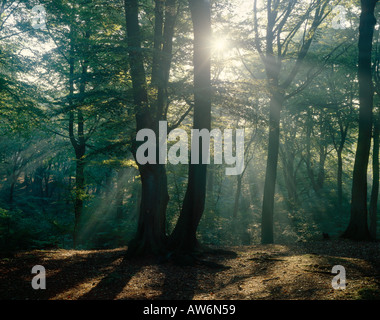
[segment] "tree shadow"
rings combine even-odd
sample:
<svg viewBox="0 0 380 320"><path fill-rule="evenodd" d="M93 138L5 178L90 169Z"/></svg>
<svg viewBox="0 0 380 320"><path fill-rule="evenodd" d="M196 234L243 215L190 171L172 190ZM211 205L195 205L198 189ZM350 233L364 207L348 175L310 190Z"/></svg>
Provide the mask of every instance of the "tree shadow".
<svg viewBox="0 0 380 320"><path fill-rule="evenodd" d="M46 290L43 290L43 296L38 291L39 299L51 299L58 295L63 293L68 290L72 289L83 283L90 282L101 274L111 265L120 258L120 254L107 255L103 251L93 253L83 257L80 256L74 257L73 261L54 261L54 265L47 264L45 265L47 277L46 278ZM62 267L50 277L49 274L54 266L57 267Z"/></svg>
<svg viewBox="0 0 380 320"><path fill-rule="evenodd" d="M192 300L196 294L210 294L215 288L215 278L217 273L224 270L229 269L230 268L222 263L226 260L236 258L237 254L231 251L208 249L189 259L185 256L178 257L172 261L159 265L159 269L162 274L164 274L164 282L162 286L162 294L156 298L159 300Z"/></svg>
<svg viewBox="0 0 380 320"><path fill-rule="evenodd" d="M26 299L35 300L49 300L85 282L90 282L95 278L104 273L107 268L123 256L123 251L107 253L103 251L87 253L85 252L71 255L65 258L49 259L46 253L29 253L21 256L4 265L8 270L4 271L0 287L0 293L1 299L16 300L22 300ZM31 282L35 274L30 273L34 265L41 265L45 268L46 274L46 289L40 289L36 290L32 288Z"/></svg>
<svg viewBox="0 0 380 320"><path fill-rule="evenodd" d="M124 257L120 264L99 281L97 285L92 288L92 289L81 296L77 300L113 300L117 298L118 294L122 292L123 290L128 284L132 278L142 267L144 263L140 263L140 261L132 261Z"/></svg>
<svg viewBox="0 0 380 320"><path fill-rule="evenodd" d="M192 300L198 287L198 277L199 271L197 267L183 267L174 265L169 265L165 264L159 266L159 271L164 274L164 280L163 284L161 288L161 294L155 299L160 300Z"/></svg>

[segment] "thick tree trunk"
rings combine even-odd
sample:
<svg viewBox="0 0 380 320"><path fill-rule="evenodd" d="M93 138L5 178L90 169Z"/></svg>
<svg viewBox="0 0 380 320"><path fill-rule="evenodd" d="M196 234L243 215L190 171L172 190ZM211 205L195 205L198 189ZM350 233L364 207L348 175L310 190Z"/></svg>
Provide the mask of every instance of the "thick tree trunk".
<svg viewBox="0 0 380 320"><path fill-rule="evenodd" d="M261 243L266 244L273 243L274 239L273 234L273 225L274 203L275 189L279 149L280 135L280 115L284 100L281 93L276 92L271 95L270 104L269 129L268 151L267 162L262 209L262 216Z"/></svg>
<svg viewBox="0 0 380 320"><path fill-rule="evenodd" d="M138 166L141 178L141 201L139 209L139 216L137 232L134 238L128 245L128 256L153 254L158 256L166 251L166 234L165 230L166 220L166 209L169 198L167 188L167 181L165 168L165 164L151 164L149 163L142 165L138 163ZM138 0L125 0L125 7L129 61L132 81L136 118L136 131L147 128L154 130L158 139L158 122L162 113L163 104L157 101L155 105L156 113L150 107L148 99L146 78L144 64L144 60L141 47L141 39L138 18ZM162 66L159 62L159 56L156 52L155 64L153 67L153 71L155 79L152 79L153 85L157 85L156 78L163 79L159 76ZM156 25L161 29L156 31L156 41L162 42L159 36L161 31L162 23L161 16L157 16ZM155 4L159 6L156 11L162 14L161 2L158 0ZM132 148L132 152L135 158L138 145L135 143ZM156 147L160 146L157 140ZM156 46L157 51L161 46ZM160 92L163 91L160 84Z"/></svg>
<svg viewBox="0 0 380 320"><path fill-rule="evenodd" d="M370 225L369 230L372 238L376 240L377 220L378 197L379 189L379 138L380 130L379 115L374 119L373 142L372 164L373 170L373 179L371 195L370 199L369 212L369 219Z"/></svg>
<svg viewBox="0 0 380 320"><path fill-rule="evenodd" d="M348 226L342 237L354 240L370 240L371 236L368 229L367 218L368 213L367 208L367 170L370 151L372 124L373 94L373 88L371 66L372 38L373 40L374 27L376 23L374 12L377 0L362 0L361 3L362 10L360 18L359 35L359 54L358 71L360 108L359 115L359 133L354 166L351 205L351 212L350 221Z"/></svg>
<svg viewBox="0 0 380 320"><path fill-rule="evenodd" d="M163 254L166 249L166 209L169 198L167 191L167 182L166 175L164 171L164 166L160 165L145 165L139 167L142 185L141 196L138 225L136 235L129 245L129 255L147 255L152 254L156 255Z"/></svg>
<svg viewBox="0 0 380 320"><path fill-rule="evenodd" d="M194 120L193 129L205 129L210 130L211 124L211 85L210 74L211 60L210 62L211 20L210 3L206 0L189 0L194 31ZM195 250L198 246L196 235L196 231L204 210L206 191L207 164L202 164L202 146L204 142L200 140L198 156L200 164L190 164L189 169L188 184L180 215L178 221L172 234L170 243L176 250L190 252Z"/></svg>

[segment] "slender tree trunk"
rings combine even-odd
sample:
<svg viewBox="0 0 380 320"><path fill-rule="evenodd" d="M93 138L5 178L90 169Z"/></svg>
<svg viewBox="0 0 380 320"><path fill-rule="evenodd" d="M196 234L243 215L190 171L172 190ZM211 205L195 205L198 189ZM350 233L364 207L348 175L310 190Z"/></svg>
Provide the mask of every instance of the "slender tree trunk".
<svg viewBox="0 0 380 320"><path fill-rule="evenodd" d="M210 166L209 166L208 170L207 187L208 196L213 197L214 189L214 178L215 172L214 174L215 168Z"/></svg>
<svg viewBox="0 0 380 320"><path fill-rule="evenodd" d="M74 239L73 237L74 244L74 248L77 247L78 243L80 226L83 209L84 187L85 183L84 172L85 164L83 159L84 153L82 157L78 150L76 156L76 182L75 195L74 212L75 216L74 233Z"/></svg>
<svg viewBox="0 0 380 320"><path fill-rule="evenodd" d="M120 168L118 171L117 178L117 188L115 200L116 204L116 220L121 222L123 218L123 207L124 191L125 181L124 181L126 173L124 168Z"/></svg>
<svg viewBox="0 0 380 320"><path fill-rule="evenodd" d="M297 202L296 176L294 165L295 155L293 151L289 153L285 151L280 153L281 159L282 159L283 169L284 180L288 195L288 202L291 208L293 208Z"/></svg>
<svg viewBox="0 0 380 320"><path fill-rule="evenodd" d="M314 172L311 161L311 138L313 127L313 122L310 111L308 111L308 120L306 130L306 154L305 161L307 173L309 177L313 190L315 191L316 187L315 179L314 176Z"/></svg>
<svg viewBox="0 0 380 320"><path fill-rule="evenodd" d="M325 17L326 1L320 1L314 12L314 16L307 34L300 43L295 64L283 82L279 84L282 62L287 55L288 42L281 40L288 37L283 34L283 28L292 14L295 7L296 1L284 1L285 6L283 11L279 10L282 5L281 1L274 1L270 0L266 1L267 22L265 40L265 46L260 45L263 39L259 36L257 13L257 0L254 0L254 21L255 43L256 48L264 64L268 82L268 87L270 95L269 136L267 162L262 209L262 220L261 243L273 243L273 221L275 189L279 149L280 131L280 115L285 99L290 97L285 92L290 86L301 67L310 47L317 29ZM303 20L294 31L295 36L305 20Z"/></svg>
<svg viewBox="0 0 380 320"><path fill-rule="evenodd" d="M249 188L250 201L251 205L255 205L261 200L258 188L257 187L256 177L254 173L254 169L253 168L249 170L248 169Z"/></svg>
<svg viewBox="0 0 380 320"><path fill-rule="evenodd" d="M9 197L9 203L11 208L13 207L14 195L15 183L16 182L12 181L10 186Z"/></svg>
<svg viewBox="0 0 380 320"><path fill-rule="evenodd" d="M211 63L210 59L211 21L210 3L206 0L189 0L194 32L194 120L193 129L205 129L210 130L211 124L211 84L210 75ZM171 237L171 245L180 251L190 252L194 250L198 247L198 242L196 236L196 231L204 210L206 190L207 165L202 163L202 146L204 142L200 140L198 156L200 164L189 164L188 184L179 218Z"/></svg>
<svg viewBox="0 0 380 320"><path fill-rule="evenodd" d="M235 193L234 207L233 212L233 218L236 220L239 209L239 204L241 192L242 182L242 177L243 176L239 175L237 177L237 187Z"/></svg>
<svg viewBox="0 0 380 320"><path fill-rule="evenodd" d="M373 178L371 195L369 209L369 219L370 225L369 230L372 238L376 240L377 220L378 197L379 189L379 137L380 131L379 114L374 120L373 141L372 163L373 171Z"/></svg>
<svg viewBox="0 0 380 320"><path fill-rule="evenodd" d="M339 148L337 151L338 166L337 173L337 182L338 200L338 204L339 208L341 208L343 201L343 164L342 153L342 149Z"/></svg>
<svg viewBox="0 0 380 320"><path fill-rule="evenodd" d="M327 151L325 146L324 145L320 145L320 149L319 160L318 168L317 183L317 188L319 194L323 188L325 180L325 163L327 155Z"/></svg>
<svg viewBox="0 0 380 320"><path fill-rule="evenodd" d="M312 126L312 121L309 113L309 123L307 127L306 136L306 158L305 156L306 169L313 189L315 193L319 196L321 195L321 191L323 187L325 179L325 163L327 155L327 151L325 146L323 144L319 144L319 158L317 170L314 170L314 166L312 164L311 142Z"/></svg>
<svg viewBox="0 0 380 320"><path fill-rule="evenodd" d="M270 102L269 133L268 151L263 200L262 211L262 216L261 243L266 244L273 243L274 239L273 232L273 225L274 203L275 189L279 149L280 135L280 115L283 104L283 95L280 93L275 93L271 97Z"/></svg>
<svg viewBox="0 0 380 320"><path fill-rule="evenodd" d="M35 172L33 181L32 188L34 196L41 198L44 196L43 189L43 174L44 168L42 167L38 167Z"/></svg>
<svg viewBox="0 0 380 320"><path fill-rule="evenodd" d="M361 0L361 4L362 10L360 18L359 35L359 54L358 71L360 108L359 113L359 133L357 145L353 175L353 180L351 204L351 212L350 221L348 226L342 237L354 240L370 240L371 236L368 229L367 218L368 213L367 208L367 171L370 149L372 125L373 93L373 88L371 66L371 60L372 44L374 29L376 22L374 12L377 0Z"/></svg>
<svg viewBox="0 0 380 320"><path fill-rule="evenodd" d="M74 220L73 241L73 245L76 249L78 242L78 235L79 221L81 216L83 205L82 194L81 190L84 185L83 158L84 152L79 147L78 142L74 135L74 72L75 56L74 29L72 25L70 28L70 45L69 68L69 135L70 141L74 149L75 154L76 158L76 176L75 189L74 212Z"/></svg>
<svg viewBox="0 0 380 320"><path fill-rule="evenodd" d="M74 90L74 72L75 74L74 66L75 62L74 51L75 43L73 26L71 26L70 35L70 47L69 70L69 99L70 103L69 120L69 133L70 141L74 149L76 158L76 177L75 200L74 209L75 219L73 240L74 248L78 245L79 235L85 195L85 176L84 172L86 163L85 161L86 147L84 129L84 117L80 106L75 108L75 104L73 100ZM82 69L79 90L82 102L84 100L83 95L85 94L88 63L85 58L82 63ZM77 119L77 138L74 134L74 109L76 109ZM85 39L89 39L89 33L86 31Z"/></svg>
<svg viewBox="0 0 380 320"><path fill-rule="evenodd" d="M294 208L297 203L297 195L296 182L295 177L293 172L293 168L283 169L288 171L285 175L284 173L285 179L285 183L289 199L288 198L288 203L289 201L291 207Z"/></svg>

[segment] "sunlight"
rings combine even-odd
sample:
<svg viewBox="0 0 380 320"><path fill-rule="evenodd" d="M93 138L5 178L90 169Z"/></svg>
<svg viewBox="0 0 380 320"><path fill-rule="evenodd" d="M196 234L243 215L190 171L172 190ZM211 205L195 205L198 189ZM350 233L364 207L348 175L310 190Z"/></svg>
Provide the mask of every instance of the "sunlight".
<svg viewBox="0 0 380 320"><path fill-rule="evenodd" d="M230 47L228 40L224 37L220 35L215 35L215 36L212 42L212 52L218 56L222 56L227 52Z"/></svg>
<svg viewBox="0 0 380 320"><path fill-rule="evenodd" d="M222 52L227 49L228 49L228 41L224 38L219 38L214 40L213 48L218 52Z"/></svg>

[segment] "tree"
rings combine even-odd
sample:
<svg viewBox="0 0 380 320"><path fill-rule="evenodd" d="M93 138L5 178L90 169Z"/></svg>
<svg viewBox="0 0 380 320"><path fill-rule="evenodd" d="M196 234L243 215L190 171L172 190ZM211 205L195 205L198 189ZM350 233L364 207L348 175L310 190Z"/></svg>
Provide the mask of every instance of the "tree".
<svg viewBox="0 0 380 320"><path fill-rule="evenodd" d="M369 214L369 229L372 239L376 239L377 227L377 216L379 185L379 177L380 179L379 170L379 145L380 125L379 110L373 120L373 140L372 163L373 177L372 188L370 197Z"/></svg>
<svg viewBox="0 0 380 320"><path fill-rule="evenodd" d="M148 254L163 254L166 249L166 210L169 199L165 164L160 164L158 150L160 143L158 139L159 121L164 120L167 96L167 88L171 63L172 45L175 21L177 13L176 0L161 1L155 0L155 30L151 85L157 90L157 94L150 102L149 98L143 51L141 44L142 40L139 23L139 8L137 0L125 0L124 4L126 19L129 63L133 89L133 98L136 121L136 132L142 129L151 129L156 134L157 162L153 163L139 164L136 158L137 146L136 142L132 148L132 152L137 162L141 178L142 193L137 232L134 238L129 245L129 255Z"/></svg>
<svg viewBox="0 0 380 320"><path fill-rule="evenodd" d="M74 32L75 27L72 22L70 25L70 30L69 39L70 43L69 56L69 138L75 153L76 166L75 181L76 185L75 190L74 217L75 221L73 235L73 243L75 248L78 243L78 236L81 218L82 218L83 207L85 192L85 175L84 173L85 165L86 145L84 129L84 118L82 108L75 106L74 93L75 61L75 48L77 45L75 42L77 37ZM88 62L86 58L82 62L82 69L80 77L79 93L83 98L86 88L86 81ZM77 114L77 137L75 137L74 130L74 114L75 110ZM90 34L86 31L84 36L88 39ZM83 104L83 99L82 97L78 103ZM88 47L87 42L85 47Z"/></svg>
<svg viewBox="0 0 380 320"><path fill-rule="evenodd" d="M376 115L374 115L373 122L373 138L372 161L373 179L370 199L369 214L370 225L369 228L370 233L373 239L376 239L377 221L378 198L379 188L379 150L380 120L380 109L378 105ZM376 52L374 64L374 71L375 91L378 99L380 95L380 65L379 46L379 42L377 39L376 48Z"/></svg>
<svg viewBox="0 0 380 320"><path fill-rule="evenodd" d="M51 135L63 137L69 141L74 155L75 181L73 196L74 218L73 238L74 246L79 245L79 239L81 220L85 211L85 202L88 198L87 187L88 173L86 169L88 163L101 153L109 155L104 145L109 148L112 132L106 130L116 121L110 121L116 112L122 119L124 101L120 91L120 73L124 66L115 63L119 58L119 45L121 36L114 32L120 19L114 17L116 9L114 5L106 7L102 6L96 1L90 2L85 0L74 3L69 1L48 1L40 3L46 8L48 17L45 30L40 32L45 36L44 41L49 44L41 54L34 57L40 67L35 69L32 75L40 80L39 97L36 107L43 116L38 120L42 130L47 132ZM104 29L113 30L105 35Z"/></svg>
<svg viewBox="0 0 380 320"><path fill-rule="evenodd" d="M293 92L287 94L286 92L289 88L297 75L309 50L318 28L327 15L327 10L328 0L312 1L310 5L305 9L303 14L299 14L303 6L296 1L267 0L266 5L267 24L266 26L264 40L259 35L257 0L254 0L254 22L255 46L265 67L269 97L269 132L267 162L262 209L262 230L261 239L262 243L273 243L273 224L274 202L277 168L280 140L280 115L285 101L294 95L310 81L311 76ZM293 42L304 26L299 45L292 54L296 59L293 66L283 80L279 77L283 74L283 60L288 56ZM293 17L297 17L296 21L292 21ZM296 5L301 5L301 9Z"/></svg>
<svg viewBox="0 0 380 320"><path fill-rule="evenodd" d="M279 153L281 159L283 171L284 179L285 186L287 191L288 197L289 208L295 208L298 203L297 186L297 175L303 161L302 151L302 147L297 140L297 133L299 133L299 129L301 122L299 118L299 114L293 117L288 115L287 114L287 118L284 118L283 125L283 142L280 146Z"/></svg>
<svg viewBox="0 0 380 320"><path fill-rule="evenodd" d="M205 129L210 131L211 123L211 52L210 48L211 30L211 12L209 0L189 0L189 4L193 23L194 41L194 54L193 58L194 66L194 116L193 129ZM202 147L205 142L200 140L198 151L199 164L189 163L188 183L179 218L174 230L170 238L170 243L177 250L188 252L194 251L198 246L196 235L197 228L203 213L205 203L206 189L207 165L202 162Z"/></svg>
<svg viewBox="0 0 380 320"><path fill-rule="evenodd" d="M374 13L377 0L361 0L361 12L359 30L359 41L358 46L359 50L358 65L359 97L360 108L359 113L359 130L353 175L351 202L351 212L349 225L341 237L356 240L369 240L372 238L368 229L367 217L368 213L367 206L367 170L370 151L373 117L372 113L374 92L372 78L371 58L374 27L376 23L376 19Z"/></svg>

